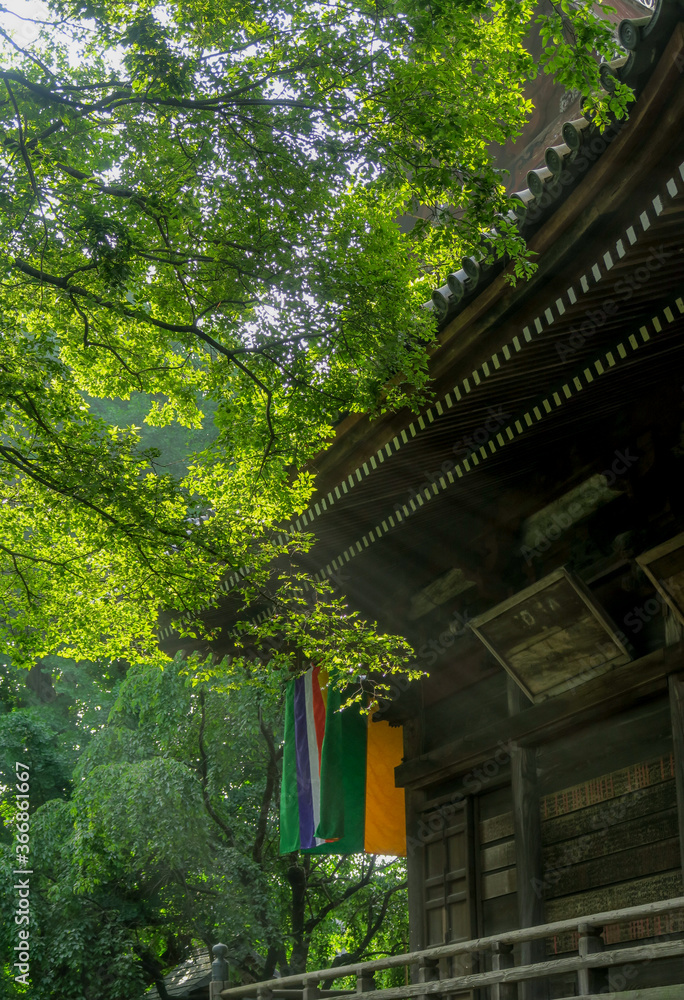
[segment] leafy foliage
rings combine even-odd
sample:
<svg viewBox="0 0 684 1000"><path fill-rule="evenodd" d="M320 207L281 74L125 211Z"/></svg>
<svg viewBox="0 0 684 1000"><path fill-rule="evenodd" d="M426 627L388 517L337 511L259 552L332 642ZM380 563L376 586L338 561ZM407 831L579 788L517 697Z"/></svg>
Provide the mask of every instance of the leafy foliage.
<svg viewBox="0 0 684 1000"><path fill-rule="evenodd" d="M426 364L435 329L429 312L420 308L432 285L508 206L489 148L518 133L530 109L522 87L541 69L588 93L598 84L593 48L612 54L612 32L587 3L564 3L540 15L547 40L540 68L524 47L536 6L530 0L357 2L178 0L169 4L50 0L27 46L12 38L14 22L6 12L0 80L0 305L2 309L0 465L0 588L2 636L15 662L30 662L59 648L66 655L147 660L155 656L156 619L160 605L188 632L202 633L198 615L228 571L249 567L261 581L262 597L280 607L278 577L265 571L274 559L299 566L310 540L295 533L278 543L276 530L304 509L314 487L310 475L294 475L328 439L340 413L418 404L426 391ZM150 401L143 419L150 428L200 428L208 411L217 429L184 468L170 467L134 428L97 420L105 404L89 409L86 400L129 400ZM526 269L524 248L514 230L501 223L495 250L516 258L519 273ZM360 667L378 666L371 632L354 627ZM404 234L396 220L419 205L431 207L429 218ZM311 581L321 615L339 625L339 610ZM290 648L307 638L307 619L295 600L286 611L300 618ZM381 658L384 668L403 662L401 643ZM339 636L317 629L319 645L331 651ZM630 95L620 92L610 98L618 112Z"/></svg>
<svg viewBox="0 0 684 1000"><path fill-rule="evenodd" d="M489 148L518 134L530 110L523 87L541 69L589 95L599 83L593 49L612 56L612 34L587 3L561 3L541 15L545 49L538 67L524 46L537 7L529 0L333 0L329 3L213 0L46 0L47 15L25 45L12 36L17 23L2 5L0 86L0 639L11 661L0 667L0 840L3 988L12 997L14 761L31 757L32 997L77 1000L134 998L176 964L191 945L226 940L236 974L248 979L331 962L335 949L359 957L406 948L402 864L383 859L277 856L275 823L280 752L279 679L312 657L346 681L406 667L409 647L351 614L329 583L316 584L301 568L313 539L286 526L307 506L315 484L306 464L329 439L339 415L422 403L435 326L423 303L457 257L497 225L493 248L523 273L530 264L516 230L498 218L510 208ZM209 638L200 614L229 573L239 573L235 658L228 664L167 662L156 647L160 607L185 636ZM630 95L621 89L594 109L598 121L622 112ZM397 222L420 205L429 215L405 233ZM252 621L255 606L270 611L259 626ZM175 428L177 453L169 459L169 429Z"/></svg>
<svg viewBox="0 0 684 1000"><path fill-rule="evenodd" d="M2 759L0 850L2 930L0 934L0 967L15 947L12 838L16 816L13 758L31 759L31 997L43 1000L57 996L75 1000L134 1000L186 956L189 948L226 941L234 977L246 980L304 969L308 960L327 966L341 950L357 957L403 950L406 930L403 862L386 859L279 856L277 822L281 744L278 698L261 688L246 687L224 694L198 683L188 664L175 660L164 672L151 665L132 667L126 674L106 664L77 664L55 659L52 677L45 664L40 696L20 688L23 672L5 664L3 692L14 692L0 719ZM7 968L3 983L6 996L21 996Z"/></svg>

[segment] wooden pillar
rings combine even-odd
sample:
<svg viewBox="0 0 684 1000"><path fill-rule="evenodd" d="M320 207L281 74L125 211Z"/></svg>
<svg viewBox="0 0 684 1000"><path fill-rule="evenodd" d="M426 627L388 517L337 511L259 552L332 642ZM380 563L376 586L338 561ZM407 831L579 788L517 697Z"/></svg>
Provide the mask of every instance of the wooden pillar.
<svg viewBox="0 0 684 1000"><path fill-rule="evenodd" d="M418 967L417 976L418 983L426 983L435 981L440 978L439 969L439 962L432 960L423 960ZM426 1000L428 994L419 994L415 1000Z"/></svg>
<svg viewBox="0 0 684 1000"><path fill-rule="evenodd" d="M222 990L228 988L228 966L227 962L228 948L225 944L219 943L212 947L212 951L214 958L211 967L210 1000L219 1000Z"/></svg>
<svg viewBox="0 0 684 1000"><path fill-rule="evenodd" d="M410 788L405 788L405 817L407 841L408 914L409 918L409 952L419 951L425 949L424 902L424 846L419 833L421 810L425 797L424 791ZM404 759L412 759L420 755L421 749L421 719L410 719L404 723ZM411 969L412 981L415 981L415 969Z"/></svg>
<svg viewBox="0 0 684 1000"><path fill-rule="evenodd" d="M356 974L356 993L358 994L370 992L375 990L375 984L374 977L372 972L361 972Z"/></svg>
<svg viewBox="0 0 684 1000"><path fill-rule="evenodd" d="M578 971L578 993L581 998L591 996L607 991L607 979L605 970L585 968ZM580 957L585 957L603 951L603 945L601 937L601 928L593 927L581 922L578 926L578 948Z"/></svg>
<svg viewBox="0 0 684 1000"><path fill-rule="evenodd" d="M670 701L676 793L678 812L678 824L682 873L684 878L684 675L679 674L669 676L669 693Z"/></svg>
<svg viewBox="0 0 684 1000"><path fill-rule="evenodd" d="M526 748L514 747L511 753L511 774L513 801L517 878L518 921L521 928L544 924L544 897L543 893L544 877L542 853L540 806L537 777L536 748ZM522 943L520 949L520 964L525 965L546 960L545 945L543 940ZM520 1000L548 1000L548 986L538 979L521 985ZM516 714L530 705L529 701L514 681L509 676L509 714Z"/></svg>
<svg viewBox="0 0 684 1000"><path fill-rule="evenodd" d="M498 971L514 967L513 946L496 942L492 947L492 971ZM492 985L490 989L491 996L491 1000L517 1000L517 983L498 983Z"/></svg>

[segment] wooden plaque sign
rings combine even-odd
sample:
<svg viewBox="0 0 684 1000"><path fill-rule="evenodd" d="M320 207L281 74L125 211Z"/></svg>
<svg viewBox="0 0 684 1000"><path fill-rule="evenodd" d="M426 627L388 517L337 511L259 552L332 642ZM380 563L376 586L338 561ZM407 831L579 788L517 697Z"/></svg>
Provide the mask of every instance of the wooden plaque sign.
<svg viewBox="0 0 684 1000"><path fill-rule="evenodd" d="M666 542L638 556L636 561L647 575L679 621L684 625L684 533L681 533Z"/></svg>
<svg viewBox="0 0 684 1000"><path fill-rule="evenodd" d="M629 651L620 639L610 618L581 581L565 568L561 568L470 622L473 631L514 679L529 698L535 703L579 685L631 659Z"/></svg>

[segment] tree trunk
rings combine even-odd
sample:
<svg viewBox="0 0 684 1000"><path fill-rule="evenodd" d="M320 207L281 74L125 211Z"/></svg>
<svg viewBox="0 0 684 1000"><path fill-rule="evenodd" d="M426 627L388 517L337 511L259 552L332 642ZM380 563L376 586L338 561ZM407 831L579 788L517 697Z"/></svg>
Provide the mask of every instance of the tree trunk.
<svg viewBox="0 0 684 1000"><path fill-rule="evenodd" d="M291 886L292 899L291 922L294 942L290 958L290 968L291 974L305 972L309 946L309 939L305 932L306 887L308 878L309 858L304 858L304 865L299 863L296 855L293 855L293 862L288 869L287 876Z"/></svg>

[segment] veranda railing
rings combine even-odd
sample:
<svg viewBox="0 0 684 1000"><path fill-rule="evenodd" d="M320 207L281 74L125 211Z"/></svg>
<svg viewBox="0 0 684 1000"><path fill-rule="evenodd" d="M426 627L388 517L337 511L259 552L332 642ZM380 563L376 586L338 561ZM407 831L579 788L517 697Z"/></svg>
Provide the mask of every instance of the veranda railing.
<svg viewBox="0 0 684 1000"><path fill-rule="evenodd" d="M477 989L489 988L489 1000L518 1000L518 985L572 972L577 972L578 992L562 1000L574 1000L578 996L595 1000L606 1000L606 996L621 1000L684 1000L684 976L682 985L637 989L638 974L622 975L622 987L595 989L594 970L631 969L636 965L674 957L684 957L684 940L669 940L605 949L599 933L604 926L664 915L684 910L684 897L671 899L569 919L370 961L303 973L237 987L227 984L226 946L214 945L215 960L212 967L211 1000L241 1000L246 997L261 1000L312 1000L364 993L375 989L374 974L382 970L400 967L416 967L415 982L403 986L377 989L378 1000L410 1000L414 998L441 997ZM578 954L516 967L513 953L514 945L573 932L578 934ZM490 955L491 970L440 978L439 960L460 956L464 959ZM355 990L320 989L320 984L339 978L352 976L357 980Z"/></svg>

